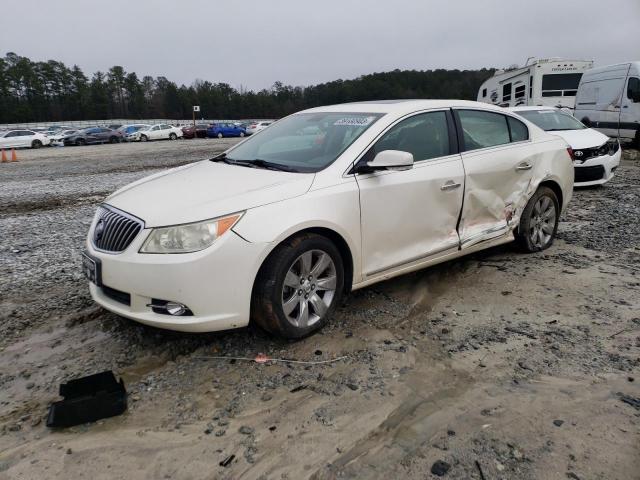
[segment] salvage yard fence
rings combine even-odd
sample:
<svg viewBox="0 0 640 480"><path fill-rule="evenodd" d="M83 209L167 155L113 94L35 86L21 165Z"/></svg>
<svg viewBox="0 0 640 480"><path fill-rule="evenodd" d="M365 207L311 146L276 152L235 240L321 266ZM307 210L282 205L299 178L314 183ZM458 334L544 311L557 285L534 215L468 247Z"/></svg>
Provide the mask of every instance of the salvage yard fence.
<svg viewBox="0 0 640 480"><path fill-rule="evenodd" d="M9 130L24 129L28 130L39 129L45 129L52 126L67 126L81 129L96 126L106 126L116 124L124 125L137 124L149 124L151 125L161 123L180 126L190 125L194 122L188 118L188 120L182 119L111 119L107 120L92 120L60 122L43 122L12 124L0 124L0 131L5 130ZM214 119L196 119L196 123L207 123L241 121L252 121L252 119L242 120Z"/></svg>

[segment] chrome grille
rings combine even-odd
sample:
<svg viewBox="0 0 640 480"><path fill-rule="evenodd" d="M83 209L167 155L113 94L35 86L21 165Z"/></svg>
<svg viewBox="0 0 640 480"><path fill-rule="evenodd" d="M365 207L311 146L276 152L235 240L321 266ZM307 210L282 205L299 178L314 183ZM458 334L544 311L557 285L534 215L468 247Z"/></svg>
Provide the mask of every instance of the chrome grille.
<svg viewBox="0 0 640 480"><path fill-rule="evenodd" d="M119 253L125 250L135 238L143 227L143 222L137 218L108 206L98 206L97 219L92 235L94 247L99 250L112 253Z"/></svg>

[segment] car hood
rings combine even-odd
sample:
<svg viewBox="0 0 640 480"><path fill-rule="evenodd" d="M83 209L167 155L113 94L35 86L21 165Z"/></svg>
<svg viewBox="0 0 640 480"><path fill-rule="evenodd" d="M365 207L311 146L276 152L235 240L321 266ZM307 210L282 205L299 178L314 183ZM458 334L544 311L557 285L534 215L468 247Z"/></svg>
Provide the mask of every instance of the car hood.
<svg viewBox="0 0 640 480"><path fill-rule="evenodd" d="M156 227L200 221L292 198L306 193L311 186L315 174L293 173L215 163L207 160L169 170L144 178L122 188L107 198L105 203L136 216L145 221L145 227Z"/></svg>
<svg viewBox="0 0 640 480"><path fill-rule="evenodd" d="M563 138L573 149L582 149L602 146L609 138L609 137L600 132L590 128L579 130L553 131L547 133Z"/></svg>

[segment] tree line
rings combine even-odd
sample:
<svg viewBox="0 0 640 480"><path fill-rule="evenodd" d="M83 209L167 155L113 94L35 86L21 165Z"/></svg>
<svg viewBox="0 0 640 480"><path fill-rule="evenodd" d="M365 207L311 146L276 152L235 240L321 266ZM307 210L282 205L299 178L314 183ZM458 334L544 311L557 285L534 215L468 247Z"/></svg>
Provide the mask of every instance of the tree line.
<svg viewBox="0 0 640 480"><path fill-rule="evenodd" d="M190 86L178 85L165 77L138 76L135 72L126 72L122 66L114 66L105 72L97 71L89 78L77 64L70 68L56 60L34 61L11 52L0 58L0 123L16 123L57 121L96 120L114 118L151 118L190 119L193 105L201 105L201 115L205 118L277 118L305 108L345 102L399 98L442 98L475 99L479 86L494 73L492 69L470 70L408 70L369 74L350 80L338 80L307 87L291 86L276 82L271 88L258 91L239 91L228 84L197 80Z"/></svg>

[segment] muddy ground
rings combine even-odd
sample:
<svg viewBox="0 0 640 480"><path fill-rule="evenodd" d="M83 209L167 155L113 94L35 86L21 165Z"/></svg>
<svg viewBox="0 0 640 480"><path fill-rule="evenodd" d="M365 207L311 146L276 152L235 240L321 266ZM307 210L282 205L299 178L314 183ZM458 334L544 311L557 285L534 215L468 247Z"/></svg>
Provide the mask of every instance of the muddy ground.
<svg viewBox="0 0 640 480"><path fill-rule="evenodd" d="M547 479L640 479L640 155L629 149L614 181L603 188L578 190L560 226L556 245L542 254L521 255L510 244L350 294L327 329L309 338L293 343L278 340L253 327L227 333L192 335L155 330L120 318L93 305L79 267L84 238L97 203L113 189L160 169L209 157L232 141L194 140L188 141L58 148L19 152L20 162L0 165L0 479L92 478L153 479L310 479L358 478ZM48 404L58 398L58 385L66 380L111 368L126 380L130 407L123 416L55 432L44 426ZM269 363L209 358L221 356L253 358L260 352L274 358L316 362L338 359L324 364Z"/></svg>

